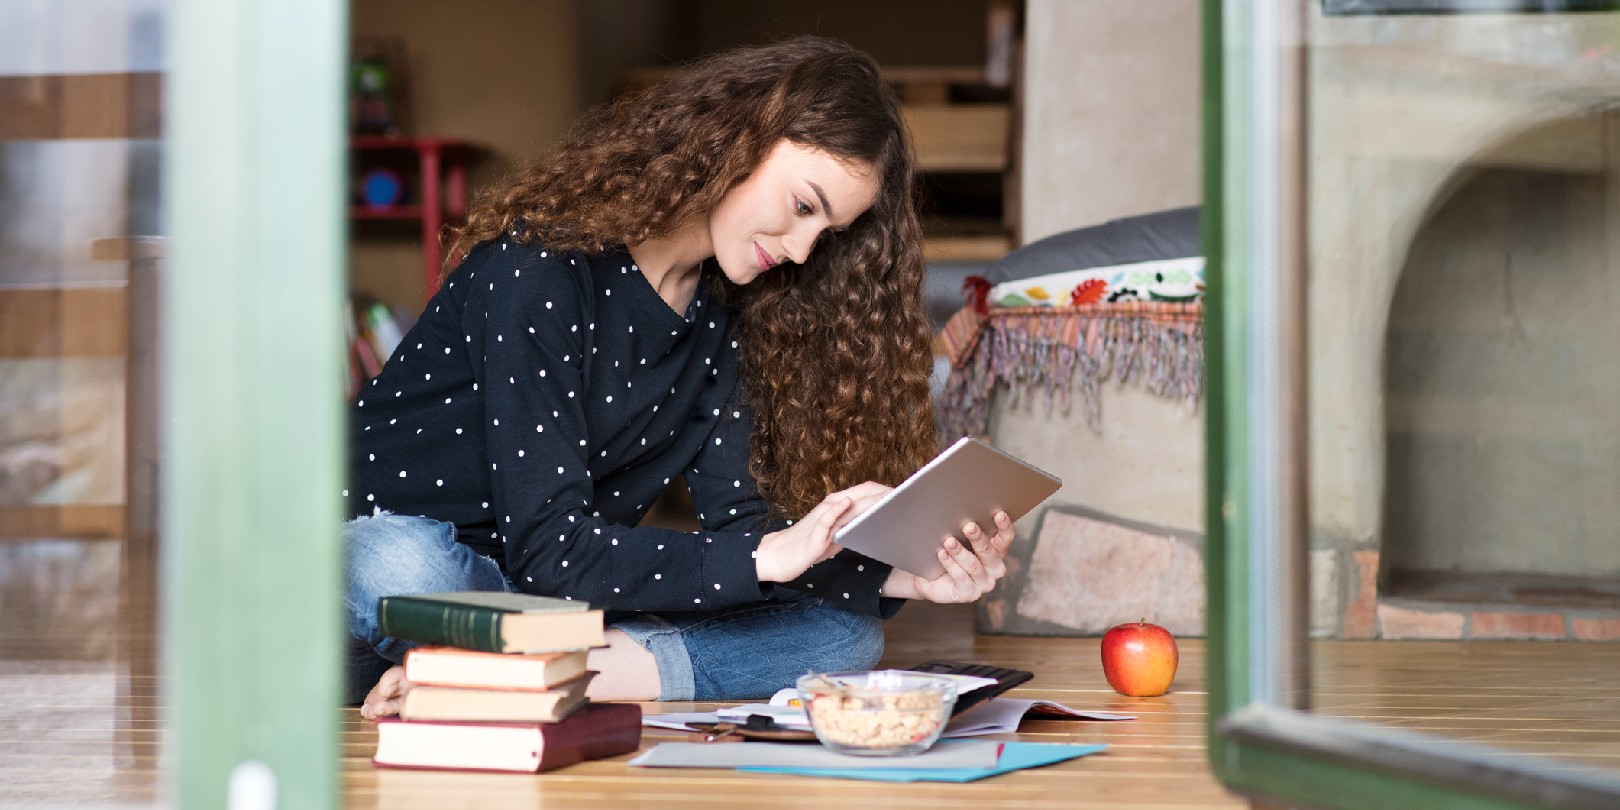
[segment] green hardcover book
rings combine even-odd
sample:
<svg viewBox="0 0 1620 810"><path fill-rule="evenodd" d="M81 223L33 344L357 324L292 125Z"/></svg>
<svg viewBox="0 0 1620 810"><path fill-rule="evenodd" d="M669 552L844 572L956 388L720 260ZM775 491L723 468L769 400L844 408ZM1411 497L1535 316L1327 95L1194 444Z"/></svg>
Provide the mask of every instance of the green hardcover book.
<svg viewBox="0 0 1620 810"><path fill-rule="evenodd" d="M489 652L512 653L563 651L605 645L603 611L591 608L586 602L523 594L492 592L452 592L388 596L380 598L378 608L379 623L384 634L399 639Z"/></svg>

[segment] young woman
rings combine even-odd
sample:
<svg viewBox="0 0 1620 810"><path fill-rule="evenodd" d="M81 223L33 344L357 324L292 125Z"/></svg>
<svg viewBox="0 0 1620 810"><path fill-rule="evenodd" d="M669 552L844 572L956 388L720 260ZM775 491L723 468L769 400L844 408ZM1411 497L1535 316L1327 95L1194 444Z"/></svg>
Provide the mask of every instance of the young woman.
<svg viewBox="0 0 1620 810"><path fill-rule="evenodd" d="M908 599L972 601L995 585L1013 532L1003 513L994 527L967 526L968 545L944 538L938 553L948 573L928 581L836 547L831 534L938 451L929 397L930 339L921 299L920 233L912 197L912 157L895 100L869 57L835 40L804 38L716 55L669 81L582 118L551 156L476 204L449 249L454 269L384 368L354 402L351 513L345 534L352 700L367 692L365 715L391 714L406 687L396 666L408 645L380 634L374 609L379 595L450 590L512 590L583 600L608 611L610 645L590 653L595 699L729 700L769 695L805 672L870 668L882 654L881 626ZM685 477L702 529L690 533L636 525L675 477Z"/></svg>

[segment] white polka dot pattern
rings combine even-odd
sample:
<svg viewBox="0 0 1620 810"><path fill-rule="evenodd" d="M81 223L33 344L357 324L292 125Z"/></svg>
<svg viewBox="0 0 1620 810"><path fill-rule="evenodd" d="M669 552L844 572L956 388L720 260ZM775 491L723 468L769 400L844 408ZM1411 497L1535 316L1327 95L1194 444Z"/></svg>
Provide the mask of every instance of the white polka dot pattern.
<svg viewBox="0 0 1620 810"><path fill-rule="evenodd" d="M451 275L375 382L394 395L355 403L351 514L372 514L373 508L428 516L455 524L462 542L500 562L523 589L632 610L718 609L765 598L754 572L756 535L767 510L747 471L748 419L732 400L739 344L730 337L730 310L706 306L703 284L683 316L671 311L620 249L591 258L502 241L499 251L480 247ZM877 592L888 567L832 560L786 586L803 592L835 582L845 608L878 614ZM677 474L683 474L705 531L698 535L636 525ZM505 385L481 386L491 378Z"/></svg>

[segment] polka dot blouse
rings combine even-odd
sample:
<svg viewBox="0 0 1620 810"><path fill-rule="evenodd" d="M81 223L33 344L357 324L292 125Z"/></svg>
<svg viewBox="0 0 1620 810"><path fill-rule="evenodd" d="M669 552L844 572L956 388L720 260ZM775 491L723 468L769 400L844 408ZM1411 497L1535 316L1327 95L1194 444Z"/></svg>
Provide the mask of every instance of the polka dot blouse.
<svg viewBox="0 0 1620 810"><path fill-rule="evenodd" d="M349 512L356 516L385 511L429 517L455 524L459 540L495 560L520 591L587 600L600 607L636 611L711 610L808 592L855 612L891 616L900 603L876 595L890 568L849 551L812 568L796 581L775 586L756 579L754 555L762 534L781 527L762 522L767 509L747 471L749 416L735 400L737 345L730 333L730 312L714 303L706 289L711 266L683 316L669 309L622 248L591 257L505 240L483 243L451 274L375 379L364 385L353 404ZM689 485L703 531L690 533L636 525L672 479L682 474Z"/></svg>

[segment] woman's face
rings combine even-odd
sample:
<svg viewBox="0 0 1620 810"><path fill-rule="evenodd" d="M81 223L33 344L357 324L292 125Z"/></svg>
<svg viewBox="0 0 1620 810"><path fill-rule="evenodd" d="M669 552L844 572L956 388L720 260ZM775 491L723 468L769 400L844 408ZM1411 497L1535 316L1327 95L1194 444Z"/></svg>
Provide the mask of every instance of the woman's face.
<svg viewBox="0 0 1620 810"><path fill-rule="evenodd" d="M776 265L788 261L803 264L822 232L845 229L874 203L879 190L876 174L869 165L847 163L819 150L785 140L780 141L751 175L727 194L709 216L708 236L713 254L725 275L734 283L746 284Z"/></svg>

